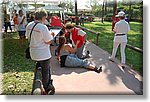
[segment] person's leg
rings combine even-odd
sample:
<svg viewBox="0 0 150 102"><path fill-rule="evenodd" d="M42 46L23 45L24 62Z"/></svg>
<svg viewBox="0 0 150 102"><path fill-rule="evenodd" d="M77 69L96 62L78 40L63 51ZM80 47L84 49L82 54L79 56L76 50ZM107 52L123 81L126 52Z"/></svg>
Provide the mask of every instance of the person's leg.
<svg viewBox="0 0 150 102"><path fill-rule="evenodd" d="M4 25L5 27L5 33L7 33L8 27L8 23L6 21Z"/></svg>
<svg viewBox="0 0 150 102"><path fill-rule="evenodd" d="M81 46L81 47L77 49L76 54L78 57L78 58L82 58L83 56L84 45Z"/></svg>
<svg viewBox="0 0 150 102"><path fill-rule="evenodd" d="M112 60L115 58L118 47L120 43L118 42L114 42L113 45L113 49L112 54L110 58Z"/></svg>
<svg viewBox="0 0 150 102"><path fill-rule="evenodd" d="M87 66L87 68L94 71L98 73L102 72L102 66L98 67L94 66L96 65L89 64L89 66Z"/></svg>
<svg viewBox="0 0 150 102"><path fill-rule="evenodd" d="M125 49L127 42L123 42L123 44L122 42L120 47L121 55L121 63L124 64L126 63L125 50Z"/></svg>
<svg viewBox="0 0 150 102"><path fill-rule="evenodd" d="M12 33L12 29L11 24L9 21L8 24L9 28L11 31Z"/></svg>
<svg viewBox="0 0 150 102"><path fill-rule="evenodd" d="M25 31L18 31L19 33L20 38L19 41L19 46L22 47L24 46L26 36L25 38Z"/></svg>
<svg viewBox="0 0 150 102"><path fill-rule="evenodd" d="M84 27L84 18L82 18L82 23Z"/></svg>
<svg viewBox="0 0 150 102"><path fill-rule="evenodd" d="M42 81L44 89L47 90L49 84L51 79L51 75L50 64L50 59L47 60L39 61L38 62L42 68Z"/></svg>
<svg viewBox="0 0 150 102"><path fill-rule="evenodd" d="M70 67L87 67L89 63L88 62L83 60L79 58L75 55L73 54L69 54L71 55L68 55L65 62L65 66Z"/></svg>
<svg viewBox="0 0 150 102"><path fill-rule="evenodd" d="M80 59L75 55L73 54L69 54L71 55L68 55L65 62L65 66L68 67L81 67L86 68L90 70L97 71L95 72L100 73L102 70L102 66L98 67L94 66L96 65L91 64L87 61Z"/></svg>
<svg viewBox="0 0 150 102"><path fill-rule="evenodd" d="M82 21L80 17L80 26L82 23Z"/></svg>

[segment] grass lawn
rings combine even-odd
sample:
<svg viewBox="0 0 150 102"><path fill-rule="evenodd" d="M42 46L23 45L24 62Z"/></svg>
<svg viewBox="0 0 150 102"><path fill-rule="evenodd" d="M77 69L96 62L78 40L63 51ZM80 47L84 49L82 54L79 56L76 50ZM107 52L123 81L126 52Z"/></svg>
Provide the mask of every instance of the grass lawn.
<svg viewBox="0 0 150 102"><path fill-rule="evenodd" d="M33 77L33 73L35 65L35 62L31 60L25 59L24 54L25 49L27 45L27 41L25 47L21 48L19 46L18 34L14 33L8 33L5 37L4 42L3 40L4 46L4 53L3 58L4 56L3 62L4 60L3 73L3 94L29 94L31 93Z"/></svg>
<svg viewBox="0 0 150 102"><path fill-rule="evenodd" d="M104 22L104 24L100 22L88 22L90 23L85 23L84 27L88 28L100 33L99 40L99 47L100 47L105 50L111 54L113 46L112 47L113 43L114 33L110 30L112 29L111 22ZM141 23L135 22L130 22L131 31L128 34L128 44L141 48L143 48L143 27ZM128 65L129 65L138 71L142 74L143 72L143 54L135 51L128 48L126 48L126 60ZM93 42L95 43L96 41L96 36L92 36L94 35L92 34L88 32L87 31L88 35L88 39ZM120 49L118 49L117 55L116 55L119 60L120 58Z"/></svg>
<svg viewBox="0 0 150 102"><path fill-rule="evenodd" d="M4 49L3 62L4 60L3 69L3 94L10 94L8 95L15 94L29 94L31 93L33 77L33 72L35 68L35 62L31 60L26 59L24 56L24 52L28 44L26 41L26 46L22 48L19 47L19 42L18 38L19 38L17 33L8 33L3 41L4 45ZM85 23L85 27L86 27L95 31L100 32L99 48L100 47L110 53L111 53L112 49L113 39L113 33L111 30L111 23L109 22L104 22L104 24L103 24L99 22L94 22L92 23ZM134 46L136 46L142 48L142 24L134 22L132 22L130 23L131 27L131 30L128 35L129 42L128 43ZM127 61L128 64L133 66L133 68L134 68L142 73L143 71L142 59L143 54L141 54L132 50L128 49L126 49ZM88 38L90 41L95 42L96 38L96 36L93 36L93 34L88 33ZM117 53L117 57L120 58L120 53Z"/></svg>

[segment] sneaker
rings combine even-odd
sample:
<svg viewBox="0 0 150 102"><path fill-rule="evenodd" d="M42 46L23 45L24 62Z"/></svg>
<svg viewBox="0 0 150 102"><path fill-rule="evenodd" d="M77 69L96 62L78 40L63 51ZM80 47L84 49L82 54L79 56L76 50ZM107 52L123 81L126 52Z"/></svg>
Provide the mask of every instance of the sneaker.
<svg viewBox="0 0 150 102"><path fill-rule="evenodd" d="M98 69L96 66L95 71L96 72L98 73L102 72L102 67L101 65Z"/></svg>
<svg viewBox="0 0 150 102"><path fill-rule="evenodd" d="M47 90L46 91L47 94L50 95L54 95L55 91L55 89L53 85L49 85Z"/></svg>
<svg viewBox="0 0 150 102"><path fill-rule="evenodd" d="M113 62L114 62L114 59L113 58L109 56L109 58L108 59Z"/></svg>

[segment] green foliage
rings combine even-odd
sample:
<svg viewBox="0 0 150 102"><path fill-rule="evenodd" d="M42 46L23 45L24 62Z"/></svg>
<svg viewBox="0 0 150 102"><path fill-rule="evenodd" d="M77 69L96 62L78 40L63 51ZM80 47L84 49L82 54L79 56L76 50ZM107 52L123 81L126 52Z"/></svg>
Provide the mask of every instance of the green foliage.
<svg viewBox="0 0 150 102"><path fill-rule="evenodd" d="M112 18L113 14L107 14L104 18L105 21L112 21Z"/></svg>
<svg viewBox="0 0 150 102"><path fill-rule="evenodd" d="M1 94L30 94L31 92L32 83L33 79L33 73L35 66L35 62L31 60L26 59L24 53L25 50L28 45L26 41L26 46L25 46L21 48L19 47L19 43L18 34L16 33L9 33L5 35L5 38L3 42L4 44L4 53L3 58L4 56L3 62L4 60L3 73L3 93Z"/></svg>
<svg viewBox="0 0 150 102"><path fill-rule="evenodd" d="M6 72L8 73L4 73L3 76L3 81L2 79L3 83L3 93L1 94L8 95L30 95L32 90L33 77L33 73L29 72Z"/></svg>

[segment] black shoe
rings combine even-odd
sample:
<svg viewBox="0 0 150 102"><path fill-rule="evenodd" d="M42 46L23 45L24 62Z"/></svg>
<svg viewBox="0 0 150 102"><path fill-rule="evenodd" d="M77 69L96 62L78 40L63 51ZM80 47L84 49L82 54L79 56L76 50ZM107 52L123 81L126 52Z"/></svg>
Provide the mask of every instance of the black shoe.
<svg viewBox="0 0 150 102"><path fill-rule="evenodd" d="M91 51L87 50L87 54L90 54L90 52Z"/></svg>
<svg viewBox="0 0 150 102"><path fill-rule="evenodd" d="M55 91L55 88L52 83L53 81L54 80L50 80L50 82L46 90L44 91L49 95L54 95Z"/></svg>
<svg viewBox="0 0 150 102"><path fill-rule="evenodd" d="M96 72L98 73L102 72L102 67L101 65L98 69L96 66L95 71Z"/></svg>
<svg viewBox="0 0 150 102"><path fill-rule="evenodd" d="M123 70L124 68L125 70L125 66L121 66Z"/></svg>

